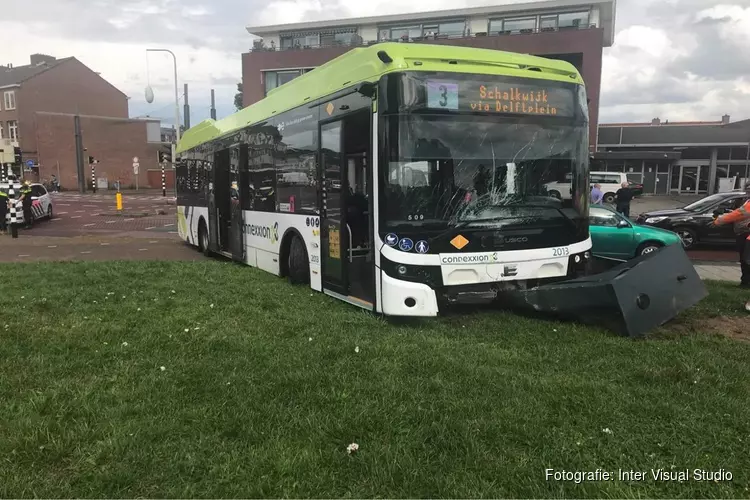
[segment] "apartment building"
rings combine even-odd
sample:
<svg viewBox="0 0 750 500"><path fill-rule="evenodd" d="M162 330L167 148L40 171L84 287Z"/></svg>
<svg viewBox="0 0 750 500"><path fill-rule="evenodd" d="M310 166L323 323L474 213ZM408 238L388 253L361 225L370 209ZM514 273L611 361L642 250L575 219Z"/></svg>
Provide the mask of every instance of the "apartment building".
<svg viewBox="0 0 750 500"><path fill-rule="evenodd" d="M58 58L42 54L32 54L28 65L18 66L0 66L0 138L9 139L13 148L21 147L22 163L13 165L16 173L32 180L48 179L53 174L59 178L64 188L75 189L79 179L76 149L75 115L80 117L82 144L85 149L85 178L88 185L88 155L98 159L97 177L120 181L126 184L135 183L133 178L132 157L143 157L141 187L146 185L147 171L157 169L157 151L161 140L159 120L133 120L129 118L128 97L105 79L74 57Z"/></svg>
<svg viewBox="0 0 750 500"><path fill-rule="evenodd" d="M243 54L243 104L247 106L260 100L271 90L358 46L366 46L385 41L459 45L524 53L565 60L575 65L582 74L588 89L590 120L590 143L593 152L596 148L596 143L603 48L611 46L614 40L616 0L549 0L543 1L429 12L263 26L247 26L247 31L256 38L250 51Z"/></svg>

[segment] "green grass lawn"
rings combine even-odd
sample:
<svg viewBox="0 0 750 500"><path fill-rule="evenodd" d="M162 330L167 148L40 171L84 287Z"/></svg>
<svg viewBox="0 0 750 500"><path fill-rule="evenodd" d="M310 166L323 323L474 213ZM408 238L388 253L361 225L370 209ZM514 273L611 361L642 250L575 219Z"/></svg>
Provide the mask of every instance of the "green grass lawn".
<svg viewBox="0 0 750 500"><path fill-rule="evenodd" d="M0 266L0 306L5 316L0 321L0 497L562 497L747 497L750 493L750 343L702 333L696 321L715 314L744 315L741 305L750 295L726 284L710 284L711 296L680 320L681 332L637 341L574 324L526 318L492 311L415 321L388 321L251 268L215 261L189 263L67 263ZM726 469L734 475L731 482L606 481L577 484L545 481L545 468L575 471L633 469ZM346 446L356 442L360 450L349 456Z"/></svg>

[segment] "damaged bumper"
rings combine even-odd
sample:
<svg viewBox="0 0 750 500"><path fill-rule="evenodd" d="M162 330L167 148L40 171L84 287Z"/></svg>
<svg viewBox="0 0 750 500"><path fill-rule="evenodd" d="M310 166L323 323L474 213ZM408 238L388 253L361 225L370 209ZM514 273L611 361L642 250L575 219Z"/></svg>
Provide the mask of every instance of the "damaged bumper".
<svg viewBox="0 0 750 500"><path fill-rule="evenodd" d="M507 290L498 291L497 299L505 306L536 311L595 325L606 327L620 334L633 337L640 336L672 319L707 296L708 291L681 246L671 245L654 252L620 264L598 274L525 289Z"/></svg>

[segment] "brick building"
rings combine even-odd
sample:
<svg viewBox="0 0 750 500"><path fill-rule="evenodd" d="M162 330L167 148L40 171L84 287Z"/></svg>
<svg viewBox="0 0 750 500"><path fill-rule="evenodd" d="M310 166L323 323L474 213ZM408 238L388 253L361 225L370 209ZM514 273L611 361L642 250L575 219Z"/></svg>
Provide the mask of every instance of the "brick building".
<svg viewBox="0 0 750 500"><path fill-rule="evenodd" d="M139 180L142 186L147 186L148 170L157 169L157 152L161 144L159 121L129 119L128 97L122 92L74 57L57 59L49 55L35 54L30 56L30 64L22 66L7 65L0 68L0 137L7 138L22 151L23 165L13 166L17 173L23 168L23 176L34 181L48 179L53 174L58 176L64 189L76 189L78 182L78 167L75 144L74 115L81 115L82 146L88 150L84 154L84 178L90 180L87 156L92 155L101 161L97 166L97 176L115 180L120 177L124 185L132 176L132 156L143 158Z"/></svg>
<svg viewBox="0 0 750 500"><path fill-rule="evenodd" d="M592 152L596 150L603 47L612 46L614 38L615 0L549 0L543 1L441 11L267 26L249 26L246 31L258 38L250 52L243 54L243 105L247 106L261 100L268 91L358 46L365 46L384 41L400 41L411 43L445 44L502 50L565 60L571 63L580 71L587 86L590 120L590 143Z"/></svg>

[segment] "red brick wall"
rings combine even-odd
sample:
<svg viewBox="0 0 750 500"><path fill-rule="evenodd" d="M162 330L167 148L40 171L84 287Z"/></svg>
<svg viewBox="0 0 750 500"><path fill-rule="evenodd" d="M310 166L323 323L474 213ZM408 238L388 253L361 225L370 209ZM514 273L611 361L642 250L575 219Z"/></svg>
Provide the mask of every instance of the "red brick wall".
<svg viewBox="0 0 750 500"><path fill-rule="evenodd" d="M147 170L159 168L157 155L160 145L148 143L146 133L146 122L139 120L115 120L81 116L81 127L83 146L88 149L84 153L84 170L87 186L90 186L91 174L88 162L88 155L93 156L101 162L96 165L96 177L107 177L110 184L119 179L123 188L136 185L132 167L132 158L137 155L140 164L138 180L139 187L161 187L161 179L155 184ZM53 115L41 113L35 116L37 142L40 166L39 173L40 179L49 179L52 174L57 175L59 166L59 178L62 188L68 190L76 190L78 186L75 142L74 119L73 115Z"/></svg>
<svg viewBox="0 0 750 500"><path fill-rule="evenodd" d="M444 40L434 40L429 43L486 48L536 55L555 54L582 54L582 76L586 84L589 99L590 135L590 145L593 152L596 143L599 109L603 45L603 31L600 27L591 29L547 32L519 35L491 36ZM256 52L244 53L242 57L243 77L243 104L247 106L264 98L264 86L261 80L261 71L269 69L275 69L319 66L351 49L343 47L317 49Z"/></svg>
<svg viewBox="0 0 750 500"><path fill-rule="evenodd" d="M25 159L37 159L37 140L34 121L37 112L50 112L128 118L128 106L127 97L107 81L76 59L70 59L22 83L16 94L20 131L20 143Z"/></svg>

